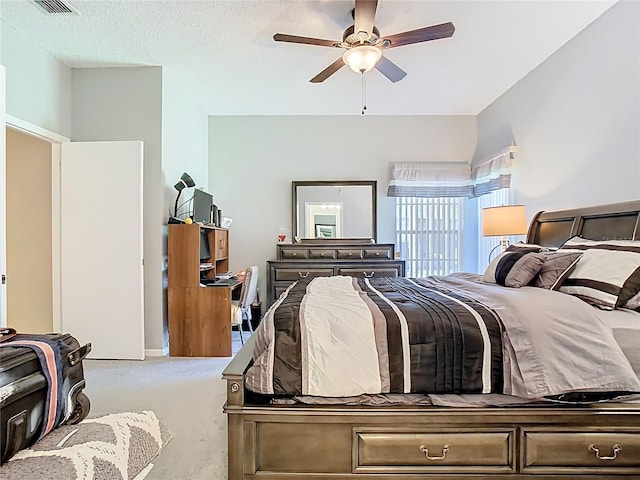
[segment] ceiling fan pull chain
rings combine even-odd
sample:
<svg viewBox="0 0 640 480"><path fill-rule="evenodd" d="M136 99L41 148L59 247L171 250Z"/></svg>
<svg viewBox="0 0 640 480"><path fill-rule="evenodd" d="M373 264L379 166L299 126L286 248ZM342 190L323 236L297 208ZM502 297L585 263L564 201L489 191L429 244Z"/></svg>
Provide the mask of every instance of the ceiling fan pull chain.
<svg viewBox="0 0 640 480"><path fill-rule="evenodd" d="M362 79L362 109L361 114L363 115L365 114L367 109L366 102L366 88L365 73L361 71Z"/></svg>

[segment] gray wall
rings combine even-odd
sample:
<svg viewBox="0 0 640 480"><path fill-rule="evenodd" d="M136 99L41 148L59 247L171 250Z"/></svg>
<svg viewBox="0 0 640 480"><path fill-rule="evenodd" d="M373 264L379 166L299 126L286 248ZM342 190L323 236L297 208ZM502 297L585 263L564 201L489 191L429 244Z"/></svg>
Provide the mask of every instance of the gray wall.
<svg viewBox="0 0 640 480"><path fill-rule="evenodd" d="M71 134L71 69L12 27L0 22L0 63L6 67L6 114L69 138Z"/></svg>
<svg viewBox="0 0 640 480"><path fill-rule="evenodd" d="M413 161L470 161L476 144L476 116L275 116L211 116L209 120L209 153L211 190L225 215L234 219L230 231L230 257L232 270L237 271L249 265L258 265L260 269L260 290L264 299L266 260L273 258L280 227L291 231L291 181L296 180L378 180L378 242L395 242L395 201L386 196L391 163Z"/></svg>
<svg viewBox="0 0 640 480"><path fill-rule="evenodd" d="M475 158L481 158L515 141L519 148L513 182L517 202L525 204L529 218L538 210L549 210L640 199L640 3L636 1L620 1L488 107L478 117L478 145Z"/></svg>
<svg viewBox="0 0 640 480"><path fill-rule="evenodd" d="M72 120L72 141L101 141L140 140L144 141L143 184L144 245L145 349L162 349L165 342L162 301L162 226L166 218L162 211L164 191L161 172L162 158L162 67L135 67L131 68L94 68L73 70ZM118 238L114 232L114 242Z"/></svg>

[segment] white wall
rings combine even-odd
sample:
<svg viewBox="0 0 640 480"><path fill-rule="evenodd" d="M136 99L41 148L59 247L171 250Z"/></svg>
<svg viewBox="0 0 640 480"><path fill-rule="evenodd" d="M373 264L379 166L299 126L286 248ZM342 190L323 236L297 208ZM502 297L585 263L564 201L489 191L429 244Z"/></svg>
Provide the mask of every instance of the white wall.
<svg viewBox="0 0 640 480"><path fill-rule="evenodd" d="M518 146L517 165L513 180L517 203L525 203L529 218L538 210L550 210L640 199L640 3L636 1L620 1L488 107L478 117L478 145L475 158L481 158L515 141Z"/></svg>
<svg viewBox="0 0 640 480"><path fill-rule="evenodd" d="M208 188L208 152L207 147L208 117L186 90L161 67L71 69L9 26L0 22L0 62L7 67L7 114L77 141L118 140L141 140L145 142L144 174L145 336L146 349L162 349L167 347L165 299L163 281L166 251L166 221L176 193L173 186L183 171L189 172L200 187ZM184 191L183 198L188 198L192 192Z"/></svg>
<svg viewBox="0 0 640 480"><path fill-rule="evenodd" d="M208 132L208 116L189 90L182 88L178 80L164 67L162 83L162 130L163 134L162 149L162 169L165 187L164 198L164 218L168 219L169 211L173 212L177 192L173 186L180 178L183 172L189 173L196 183L196 187L209 191ZM193 189L186 189L182 192L180 203L193 195Z"/></svg>
<svg viewBox="0 0 640 480"><path fill-rule="evenodd" d="M230 231L230 267L234 272L254 264L261 269L260 290L264 299L266 260L274 258L277 235L281 227L291 230L291 182L295 180L378 180L378 242L395 244L395 201L386 196L391 163L406 161L470 161L476 144L476 118L472 116L324 116L320 117L304 116L211 116L209 120L209 141L210 185L217 204L233 222Z"/></svg>
<svg viewBox="0 0 640 480"><path fill-rule="evenodd" d="M165 224L173 211L177 192L174 187L183 172L189 173L199 188L209 191L208 130L208 116L188 90L184 89L168 69L164 68L162 80L162 170L163 202L162 217ZM163 227L162 244L163 267L162 280L163 322L165 335L163 344L168 346L167 295L167 261L167 229ZM181 204L193 196L193 188L185 188L182 193L179 202ZM180 210L186 212L187 204Z"/></svg>
<svg viewBox="0 0 640 480"><path fill-rule="evenodd" d="M143 182L144 249L145 349L162 349L165 343L164 318L162 299L162 233L166 215L163 209L164 184L162 178L162 67L129 67L125 68L94 68L73 70L72 119L71 141L99 141L140 140L144 141ZM115 231L113 241L119 241ZM114 195L117 195L117 186L114 186Z"/></svg>
<svg viewBox="0 0 640 480"><path fill-rule="evenodd" d="M71 137L71 69L9 25L1 22L0 63L6 67L6 113L10 115L66 137Z"/></svg>

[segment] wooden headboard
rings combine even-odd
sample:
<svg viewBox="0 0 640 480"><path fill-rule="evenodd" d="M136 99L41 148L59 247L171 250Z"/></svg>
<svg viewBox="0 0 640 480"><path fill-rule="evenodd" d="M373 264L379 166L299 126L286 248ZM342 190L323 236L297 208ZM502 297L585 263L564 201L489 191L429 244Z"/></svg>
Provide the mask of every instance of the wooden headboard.
<svg viewBox="0 0 640 480"><path fill-rule="evenodd" d="M527 242L550 247L558 247L568 239L576 235L593 240L640 240L640 201L635 201L550 212L541 211L536 214L530 224L527 236Z"/></svg>

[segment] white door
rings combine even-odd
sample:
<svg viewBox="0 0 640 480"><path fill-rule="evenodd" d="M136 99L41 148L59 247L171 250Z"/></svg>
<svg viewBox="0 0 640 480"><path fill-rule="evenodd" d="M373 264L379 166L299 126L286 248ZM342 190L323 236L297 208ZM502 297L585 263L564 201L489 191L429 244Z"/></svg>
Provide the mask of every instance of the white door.
<svg viewBox="0 0 640 480"><path fill-rule="evenodd" d="M7 317L6 272L6 133L5 118L6 104L5 100L6 96L5 87L5 70L4 66L0 65L0 327L7 326Z"/></svg>
<svg viewBox="0 0 640 480"><path fill-rule="evenodd" d="M62 144L60 172L61 257L60 278L62 331L73 334L81 344L92 342L91 358L112 359L144 359L144 336L142 174L143 143L135 141L122 142L74 142Z"/></svg>

